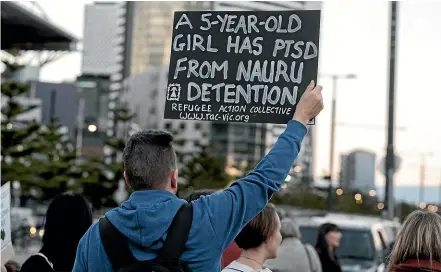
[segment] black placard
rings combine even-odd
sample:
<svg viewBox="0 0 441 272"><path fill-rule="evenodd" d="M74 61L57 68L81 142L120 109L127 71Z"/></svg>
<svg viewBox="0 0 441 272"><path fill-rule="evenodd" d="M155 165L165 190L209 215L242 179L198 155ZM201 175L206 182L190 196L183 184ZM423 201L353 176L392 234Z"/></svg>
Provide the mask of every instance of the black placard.
<svg viewBox="0 0 441 272"><path fill-rule="evenodd" d="M286 124L292 117L297 103L310 81L317 79L320 23L320 11L316 10L302 11L198 12L175 12L174 19L168 80L164 117L170 119L193 120L225 122L273 123Z"/></svg>

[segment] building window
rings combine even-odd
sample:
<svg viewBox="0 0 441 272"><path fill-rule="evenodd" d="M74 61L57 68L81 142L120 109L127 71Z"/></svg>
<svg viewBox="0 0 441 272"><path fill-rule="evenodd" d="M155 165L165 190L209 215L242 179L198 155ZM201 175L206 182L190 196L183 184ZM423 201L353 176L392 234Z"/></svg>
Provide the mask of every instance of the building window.
<svg viewBox="0 0 441 272"><path fill-rule="evenodd" d="M180 129L185 130L186 125L184 124L186 123L181 123L180 125Z"/></svg>
<svg viewBox="0 0 441 272"><path fill-rule="evenodd" d="M171 127L171 123L165 123L165 128L166 130L170 130L172 126Z"/></svg>
<svg viewBox="0 0 441 272"><path fill-rule="evenodd" d="M155 90L152 90L151 98L154 100L154 98L155 100L158 94L158 90L157 89L153 89Z"/></svg>
<svg viewBox="0 0 441 272"><path fill-rule="evenodd" d="M195 130L200 130L201 128L201 124L200 123L196 123L194 126Z"/></svg>

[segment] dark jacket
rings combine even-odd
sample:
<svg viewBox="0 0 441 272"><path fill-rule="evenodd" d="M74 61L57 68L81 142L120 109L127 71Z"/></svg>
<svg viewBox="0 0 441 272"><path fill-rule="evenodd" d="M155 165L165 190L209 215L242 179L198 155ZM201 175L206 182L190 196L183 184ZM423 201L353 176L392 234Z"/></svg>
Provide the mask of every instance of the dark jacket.
<svg viewBox="0 0 441 272"><path fill-rule="evenodd" d="M43 257L38 255L34 255L30 257L24 262L24 263L20 271L21 272L52 272L54 271Z"/></svg>
<svg viewBox="0 0 441 272"><path fill-rule="evenodd" d="M319 256L321 263L323 272L342 272L339 260L337 256L333 253L329 253L329 252L318 249L317 248L317 252ZM329 255L332 254L333 256Z"/></svg>
<svg viewBox="0 0 441 272"><path fill-rule="evenodd" d="M47 257L47 252L44 252L43 249L36 255L33 255L26 260L22 266L20 270L22 272L52 272L56 270L54 270L52 261L50 261L48 255ZM63 271L67 271L70 269L67 269ZM43 255L38 255L38 254L42 254ZM72 264L71 268L74 265ZM57 271L61 271L63 270L59 270Z"/></svg>
<svg viewBox="0 0 441 272"><path fill-rule="evenodd" d="M410 260L406 260L404 263L400 264L394 265L390 271L391 272L441 272L441 264L440 262L425 260L419 259L421 260L412 259Z"/></svg>
<svg viewBox="0 0 441 272"><path fill-rule="evenodd" d="M60 250L55 252L47 250L46 246L43 246L39 253L28 258L21 267L20 272L54 272L52 271L63 272L72 271L75 259L75 255L68 253L65 248L61 248ZM43 255L37 255L41 253Z"/></svg>

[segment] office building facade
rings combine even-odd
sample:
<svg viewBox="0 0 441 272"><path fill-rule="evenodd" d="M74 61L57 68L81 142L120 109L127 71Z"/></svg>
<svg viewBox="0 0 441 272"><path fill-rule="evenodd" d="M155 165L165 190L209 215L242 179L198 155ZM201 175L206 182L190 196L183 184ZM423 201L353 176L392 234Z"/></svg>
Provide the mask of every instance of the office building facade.
<svg viewBox="0 0 441 272"><path fill-rule="evenodd" d="M122 102L126 103L137 115L133 121L142 129L158 129L173 132L177 138L185 140L185 145L180 147L181 151L190 152L197 152L200 145L206 145L210 144L210 137L211 123L192 120L170 120L164 119L164 110L166 97L166 92L168 77L168 65L164 65L160 67L148 69L148 71L131 77L126 80L126 88L122 98Z"/></svg>
<svg viewBox="0 0 441 272"><path fill-rule="evenodd" d="M212 9L218 11L265 11L276 10L274 11L283 10L302 10L321 9L321 1L212 1Z"/></svg>
<svg viewBox="0 0 441 272"><path fill-rule="evenodd" d="M350 191L355 191L367 194L371 190L375 190L375 176L376 154L368 151L360 150L355 150L349 153L341 155L341 166L340 183L343 189Z"/></svg>
<svg viewBox="0 0 441 272"><path fill-rule="evenodd" d="M289 2L283 1L214 1L210 2L200 1L187 1L163 2L147 1L143 2L124 2L118 3L118 27L114 46L118 56L114 66L109 103L109 125L106 136L111 137L116 134L115 124L111 119L115 117L112 112L118 102L117 99L118 95L128 88L128 82L123 81L130 76L135 80L136 76L145 72L149 74L156 69L162 70L162 65L168 66L170 56L173 16L174 11L197 10L213 10L217 11L242 10L286 10L309 9L320 9L322 2L294 1ZM246 163L250 165L255 164L266 153L268 145L267 137L272 134L270 142L273 144L278 135L272 132L272 126L251 124L230 123L226 124L212 124L210 131L211 137L209 141L218 145L218 149L225 153L234 165ZM159 87L164 91L166 84L166 80ZM157 111L159 107L156 103L151 111ZM113 157L111 150L107 148L106 153ZM171 121L170 126L174 127L175 121ZM164 111L158 111L161 117ZM310 150L306 148L302 150Z"/></svg>
<svg viewBox="0 0 441 272"><path fill-rule="evenodd" d="M81 70L82 74L93 75L110 75L118 55L115 52L113 43L108 41L112 41L116 38L118 23L118 4L115 2L94 2L96 3L86 5L85 7L84 30L82 64Z"/></svg>

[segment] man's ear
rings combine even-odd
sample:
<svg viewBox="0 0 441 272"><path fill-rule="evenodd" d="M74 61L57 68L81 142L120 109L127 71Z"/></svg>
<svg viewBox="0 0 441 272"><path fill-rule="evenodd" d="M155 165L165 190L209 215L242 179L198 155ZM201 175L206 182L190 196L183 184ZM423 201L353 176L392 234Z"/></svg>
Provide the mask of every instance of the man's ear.
<svg viewBox="0 0 441 272"><path fill-rule="evenodd" d="M171 174L171 184L170 184L172 189L177 189L178 185L178 169L174 169Z"/></svg>
<svg viewBox="0 0 441 272"><path fill-rule="evenodd" d="M124 180L126 184L130 189L131 187L126 176L126 173L124 169L123 176Z"/></svg>

